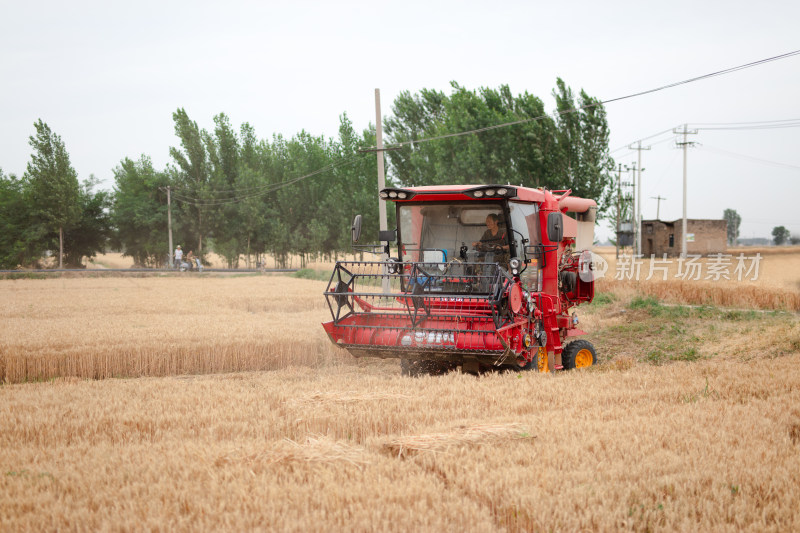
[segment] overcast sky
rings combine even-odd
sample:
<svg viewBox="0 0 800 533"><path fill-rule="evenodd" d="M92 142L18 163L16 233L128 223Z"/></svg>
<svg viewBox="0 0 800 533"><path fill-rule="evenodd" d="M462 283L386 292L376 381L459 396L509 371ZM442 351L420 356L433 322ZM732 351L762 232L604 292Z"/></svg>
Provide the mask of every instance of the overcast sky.
<svg viewBox="0 0 800 533"><path fill-rule="evenodd" d="M248 121L262 139L278 132L289 137L303 129L315 135L336 136L340 114L347 113L359 131L375 121L374 88L381 88L383 115L391 114L391 103L400 90L440 89L448 92L451 79L470 89L508 84L514 93L529 92L541 97L550 112L555 105L551 93L558 76L573 88L606 100L800 49L800 2L781 1L557 2L415 2L213 2L185 1L19 2L0 0L0 169L22 176L31 155L28 140L39 117L63 138L81 180L95 174L109 190L113 185L113 169L122 158L148 154L159 169L169 163L168 147L177 145L171 114L180 106L202 127L212 129L214 115L225 111L235 126ZM796 207L800 184L800 127L764 130L703 130L690 138L701 145L688 153L689 218L721 218L724 208L734 208L742 215L741 237L768 236L775 225L784 225L800 236L800 210ZM754 68L607 105L612 150L678 125L800 119L800 55ZM642 152L644 218L656 218L656 196L661 195L660 219L673 220L681 217L682 152L675 148L670 134L643 141L651 150ZM624 148L612 154L618 163L631 164L637 155Z"/></svg>

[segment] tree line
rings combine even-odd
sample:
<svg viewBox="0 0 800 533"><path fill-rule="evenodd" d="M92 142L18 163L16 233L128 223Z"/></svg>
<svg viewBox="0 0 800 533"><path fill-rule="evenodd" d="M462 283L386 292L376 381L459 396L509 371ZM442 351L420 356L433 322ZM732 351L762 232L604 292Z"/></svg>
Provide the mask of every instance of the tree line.
<svg viewBox="0 0 800 533"><path fill-rule="evenodd" d="M167 261L167 209L171 209L174 242L202 257L210 250L224 257L230 267L271 254L278 266L286 266L290 254L300 255L302 261L321 254L330 257L350 250L350 221L357 212L365 216L365 240L377 238L378 215L376 141L374 124L358 132L345 114L341 116L337 138L315 136L303 131L288 139L280 134L261 140L247 121L236 129L224 113L214 116L212 130L201 129L182 107L172 114L177 144L169 148L170 162L162 169L155 168L149 156L125 157L113 171L114 191L96 190L98 181L93 175L80 184L62 139L41 119L34 124L35 134L30 137L31 159L23 176L0 174L0 268L37 265L46 253L58 254L59 264L75 267L104 250L119 250L142 266L160 267ZM451 94L424 89L417 93L403 92L393 101L392 114L384 119L387 145L400 144L399 149L387 151L388 171L387 186L476 183L509 183L556 189L571 188L575 195L597 199L602 215L612 192L610 171L615 167L608 150L609 130L603 105L582 91L577 95L559 78L553 93L556 112L548 116L541 99L528 93L513 95L508 86L470 91L453 82ZM457 134L507 123L516 124L466 135Z"/></svg>

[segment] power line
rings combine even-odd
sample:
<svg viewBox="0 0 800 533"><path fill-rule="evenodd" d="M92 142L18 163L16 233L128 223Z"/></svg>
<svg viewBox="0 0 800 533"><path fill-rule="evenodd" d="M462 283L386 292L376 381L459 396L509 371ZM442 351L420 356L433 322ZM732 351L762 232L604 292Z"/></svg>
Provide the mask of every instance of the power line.
<svg viewBox="0 0 800 533"><path fill-rule="evenodd" d="M792 122L800 122L800 118L794 118L792 119L785 119L766 121L735 122L717 123L692 123L692 125L696 127L715 126L738 126L759 125L778 124Z"/></svg>
<svg viewBox="0 0 800 533"><path fill-rule="evenodd" d="M717 123L688 123L697 129L706 130L740 130L777 129L795 127L800 127L800 119L780 119L782 120L764 121ZM673 127L633 141L612 150L608 153L612 154L629 147L629 145L639 140L643 141L657 137L666 133L672 132L673 128L677 128L678 126ZM670 139L665 139L650 144L654 145L669 141ZM625 153L623 157L629 154Z"/></svg>
<svg viewBox="0 0 800 533"><path fill-rule="evenodd" d="M761 130L780 129L793 128L800 127L800 121L795 123L777 124L773 125L751 126L742 126L720 127L699 127L696 129L705 130Z"/></svg>
<svg viewBox="0 0 800 533"><path fill-rule="evenodd" d="M646 137L641 138L633 141L617 148L608 153L613 153L628 147L632 144L638 141L643 141L651 139L657 137L666 133L672 133L674 126L667 129L659 132ZM660 141L652 144L657 144L661 142L666 142L664 141Z"/></svg>
<svg viewBox="0 0 800 533"><path fill-rule="evenodd" d="M650 146L655 146L663 143L668 142L675 140L675 136L671 136L664 139L651 143ZM633 150L616 157L618 158L616 159L623 160L630 156L636 152ZM644 140L646 139L641 139Z"/></svg>
<svg viewBox="0 0 800 533"><path fill-rule="evenodd" d="M575 108L557 112L558 116L569 114L607 104L653 93L683 85L727 74L761 65L800 54L800 49L790 52L698 76L640 92L596 102ZM329 165L311 173L271 186L265 184L265 190L240 197L236 197L227 199L209 200L194 198L176 192L176 199L199 206L214 206L237 202L265 195L303 180L343 165L352 163L358 156L340 163ZM545 114L539 116L471 130L389 144L384 149L392 148L450 138L476 134L501 128L539 121L549 117L549 115ZM670 131L666 130L646 138L651 138ZM378 148L370 147L371 151Z"/></svg>
<svg viewBox="0 0 800 533"><path fill-rule="evenodd" d="M242 195L229 198L197 198L181 193L174 191L172 193L176 200L193 205L203 207L208 207L224 205L243 201L260 197L276 191L303 180L353 163L364 154L359 154L343 161L327 165L311 173L278 183L265 185L265 189L257 192L252 192ZM221 191L211 191L211 195Z"/></svg>
<svg viewBox="0 0 800 533"><path fill-rule="evenodd" d="M800 49L790 52L725 69L665 85L655 88L611 99L600 101L580 107L558 112L557 115L563 115L619 101L657 92L682 85L731 73L800 54ZM388 146L396 147L467 135L480 133L492 130L541 120L550 116L545 114L536 117L460 132L419 139L394 143Z"/></svg>
<svg viewBox="0 0 800 533"><path fill-rule="evenodd" d="M739 153L732 152L718 148L712 147L705 145L701 145L701 148L705 150L741 159L754 161L765 164L793 169L800 170L800 166L778 162L755 157Z"/></svg>

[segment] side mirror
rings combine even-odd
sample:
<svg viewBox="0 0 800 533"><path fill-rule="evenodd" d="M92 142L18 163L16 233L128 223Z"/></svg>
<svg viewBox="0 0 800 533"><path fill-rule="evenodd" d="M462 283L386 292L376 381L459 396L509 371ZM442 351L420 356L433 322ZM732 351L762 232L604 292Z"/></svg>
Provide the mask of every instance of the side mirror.
<svg viewBox="0 0 800 533"><path fill-rule="evenodd" d="M359 213L354 218L351 228L351 233L352 243L354 244L358 242L361 233L362 217Z"/></svg>
<svg viewBox="0 0 800 533"><path fill-rule="evenodd" d="M563 237L563 218L562 213L558 212L556 213L551 213L548 215L547 226L547 234L550 241L554 243L560 243Z"/></svg>

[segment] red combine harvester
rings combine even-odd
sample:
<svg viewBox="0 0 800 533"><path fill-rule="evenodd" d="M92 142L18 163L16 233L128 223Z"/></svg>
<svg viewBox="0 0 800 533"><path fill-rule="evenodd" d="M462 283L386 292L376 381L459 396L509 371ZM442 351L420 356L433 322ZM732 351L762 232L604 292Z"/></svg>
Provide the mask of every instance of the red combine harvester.
<svg viewBox="0 0 800 533"><path fill-rule="evenodd" d="M333 318L322 325L333 343L357 357L399 358L404 375L445 373L460 366L464 372L476 373L493 368L548 371L586 367L596 363L596 351L589 341L568 339L586 333L577 328L578 318L571 308L594 298L594 279L590 248L593 241L596 201L569 196L571 191L553 191L501 185L460 185L383 189L380 196L396 203L398 229L380 232L380 246L357 245L361 231L361 217L357 214L352 227L354 247L383 254L382 261L338 261L324 294ZM396 256L391 255L392 243L396 243Z"/></svg>

